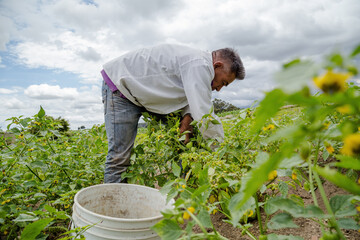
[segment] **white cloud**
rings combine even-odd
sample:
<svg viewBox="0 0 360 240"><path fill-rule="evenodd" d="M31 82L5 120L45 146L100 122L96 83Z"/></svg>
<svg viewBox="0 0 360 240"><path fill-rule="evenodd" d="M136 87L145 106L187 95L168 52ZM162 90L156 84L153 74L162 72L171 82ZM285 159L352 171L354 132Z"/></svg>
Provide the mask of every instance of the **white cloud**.
<svg viewBox="0 0 360 240"><path fill-rule="evenodd" d="M81 91L74 88L62 88L58 86L53 86L45 84L33 85L28 87L23 94L19 91L9 98L8 96L0 95L0 100L2 103L0 106L0 127L4 128L8 124L4 120L10 117L18 117L21 115L28 117L35 115L39 110L41 105L47 114L54 117L62 117L69 121L71 129L76 129L80 126L85 126L88 128L95 124L103 123L103 107L101 99L101 90L96 84Z"/></svg>
<svg viewBox="0 0 360 240"><path fill-rule="evenodd" d="M17 92L19 91L15 89L12 89L0 88L0 94L13 94Z"/></svg>
<svg viewBox="0 0 360 240"><path fill-rule="evenodd" d="M76 88L62 88L58 85L54 85L54 86L46 84L42 84L38 85L32 85L30 86L24 91L25 95L31 98L40 99L57 99L61 98L65 100L70 100L74 99L78 96L78 92Z"/></svg>
<svg viewBox="0 0 360 240"><path fill-rule="evenodd" d="M15 97L10 97L12 98L4 98L3 97L2 102L5 108L10 109L22 109L26 108L27 104Z"/></svg>
<svg viewBox="0 0 360 240"><path fill-rule="evenodd" d="M7 67L3 64L2 63L2 59L0 55L0 68L4 68Z"/></svg>
<svg viewBox="0 0 360 240"><path fill-rule="evenodd" d="M184 44L205 50L212 50L225 47L234 47L242 57L246 70L246 79L232 84L220 92L212 94L238 106L249 106L256 100L262 98L263 92L274 88L273 76L283 63L297 57L316 57L321 56L336 48L349 52L360 40L360 5L357 0L284 1L280 0L267 1L227 0L220 1L210 0L194 0L172 1L154 0L150 1L136 0L129 1L107 0L97 0L92 4L77 0L42 1L32 0L13 0L0 2L0 51L11 54L11 60L23 67L69 72L77 75L81 78L78 88L67 88L58 80L55 85L44 84L39 80L38 85L22 86L26 91L17 91L10 85L0 87L0 94L12 94L11 98L3 98L9 108L0 105L1 119L5 118L3 113L18 115L18 111L10 112L8 109L27 105L27 109L22 109L22 114L34 115L41 104L50 115L67 117L75 126L90 123L103 122L100 88L101 79L99 73L104 63L130 50L163 42ZM7 68L2 64L0 55L0 67Z"/></svg>

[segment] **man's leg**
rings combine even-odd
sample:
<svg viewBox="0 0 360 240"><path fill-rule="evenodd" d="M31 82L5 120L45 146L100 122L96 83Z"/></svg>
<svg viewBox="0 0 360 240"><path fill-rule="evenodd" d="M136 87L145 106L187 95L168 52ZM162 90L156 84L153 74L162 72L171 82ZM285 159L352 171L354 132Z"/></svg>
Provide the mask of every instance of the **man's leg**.
<svg viewBox="0 0 360 240"><path fill-rule="evenodd" d="M108 154L106 160L105 166L104 183L119 183L122 181L121 177L121 173L125 172L130 163L131 150L133 146L137 132L138 121L141 115L142 108L135 105L128 100L120 97L120 93L118 91L113 93L106 84L103 84L102 93L104 106L105 124L108 141Z"/></svg>

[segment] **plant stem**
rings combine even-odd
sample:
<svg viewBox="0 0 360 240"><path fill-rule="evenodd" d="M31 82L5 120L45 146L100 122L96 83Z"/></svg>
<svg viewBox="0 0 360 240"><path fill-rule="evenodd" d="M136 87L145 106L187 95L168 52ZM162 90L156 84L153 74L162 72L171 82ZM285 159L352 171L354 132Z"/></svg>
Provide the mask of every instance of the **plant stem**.
<svg viewBox="0 0 360 240"><path fill-rule="evenodd" d="M72 180L67 173L65 169L61 168L62 170L70 181L71 183L72 181Z"/></svg>
<svg viewBox="0 0 360 240"><path fill-rule="evenodd" d="M249 229L244 228L239 222L236 226L232 225L235 227L238 227L244 231L245 231L245 232L251 239L256 240L256 237L247 230ZM231 217L224 212L220 210L218 211L222 213L229 219L231 219ZM224 222L231 224L233 224L228 220L224 220Z"/></svg>
<svg viewBox="0 0 360 240"><path fill-rule="evenodd" d="M256 139L260 134L260 130L250 141L247 146L243 149L243 151L247 150L249 147Z"/></svg>
<svg viewBox="0 0 360 240"><path fill-rule="evenodd" d="M194 214L193 214L188 210L186 208L186 210L188 213L195 221L199 226L204 233L206 237L205 239L209 239L207 238L208 234L208 233L204 227Z"/></svg>
<svg viewBox="0 0 360 240"><path fill-rule="evenodd" d="M320 143L321 141L319 137L318 142L316 148L315 158L314 165L317 165L318 160L319 156Z"/></svg>
<svg viewBox="0 0 360 240"><path fill-rule="evenodd" d="M317 182L320 193L325 206L328 212L331 216L330 220L329 218L331 224L336 230L336 231L341 238L342 239L346 239L339 227L336 220L335 216L332 210L329 202L327 198L326 193L324 189L321 181L317 173L315 171L314 174L315 179Z"/></svg>
<svg viewBox="0 0 360 240"><path fill-rule="evenodd" d="M311 160L308 160L309 170L309 177L310 189L311 193L315 206L319 206L315 192L314 187L312 173L312 165Z"/></svg>
<svg viewBox="0 0 360 240"><path fill-rule="evenodd" d="M56 153L54 149L52 147L48 139L48 138L45 137L46 140L48 145L49 145L49 146L53 153Z"/></svg>
<svg viewBox="0 0 360 240"><path fill-rule="evenodd" d="M260 209L258 203L258 197L256 192L254 195L256 207L257 216L259 225L260 233L262 235L264 235L264 229L263 231L262 221L260 213Z"/></svg>
<svg viewBox="0 0 360 240"><path fill-rule="evenodd" d="M39 175L35 173L28 165L28 164L25 165L38 179L42 182L44 181L38 176Z"/></svg>

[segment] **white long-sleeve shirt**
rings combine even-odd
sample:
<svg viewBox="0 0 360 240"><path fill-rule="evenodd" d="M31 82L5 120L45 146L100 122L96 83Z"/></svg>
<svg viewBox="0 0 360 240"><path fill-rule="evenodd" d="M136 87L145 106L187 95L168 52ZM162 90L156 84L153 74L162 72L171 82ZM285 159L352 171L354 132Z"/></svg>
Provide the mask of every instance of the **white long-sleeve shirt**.
<svg viewBox="0 0 360 240"><path fill-rule="evenodd" d="M149 48L145 48L130 52L115 59L103 65L104 70L111 80L123 95L136 105L145 107L148 111L160 114L168 114L179 109L183 109L183 115L190 113L194 120L199 121L203 115L208 114L212 106L211 97L212 90L211 83L215 75L211 53L179 45L164 44ZM204 138L214 138L221 142L224 136L223 128L221 124L215 125L209 123L209 128L205 130L204 127L200 129ZM219 118L213 113L212 116L220 122Z"/></svg>

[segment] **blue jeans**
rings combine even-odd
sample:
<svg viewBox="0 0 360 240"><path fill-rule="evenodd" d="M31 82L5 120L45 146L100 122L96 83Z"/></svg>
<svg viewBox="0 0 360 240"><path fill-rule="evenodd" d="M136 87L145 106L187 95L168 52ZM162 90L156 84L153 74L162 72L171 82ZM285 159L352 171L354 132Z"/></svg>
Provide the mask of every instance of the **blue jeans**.
<svg viewBox="0 0 360 240"><path fill-rule="evenodd" d="M104 183L119 183L122 181L121 174L125 172L130 163L131 150L133 147L137 132L138 122L145 109L134 104L127 99L121 98L120 91L112 92L104 81L103 83L102 90L102 99L104 106L105 125L108 142L108 152L105 164Z"/></svg>

